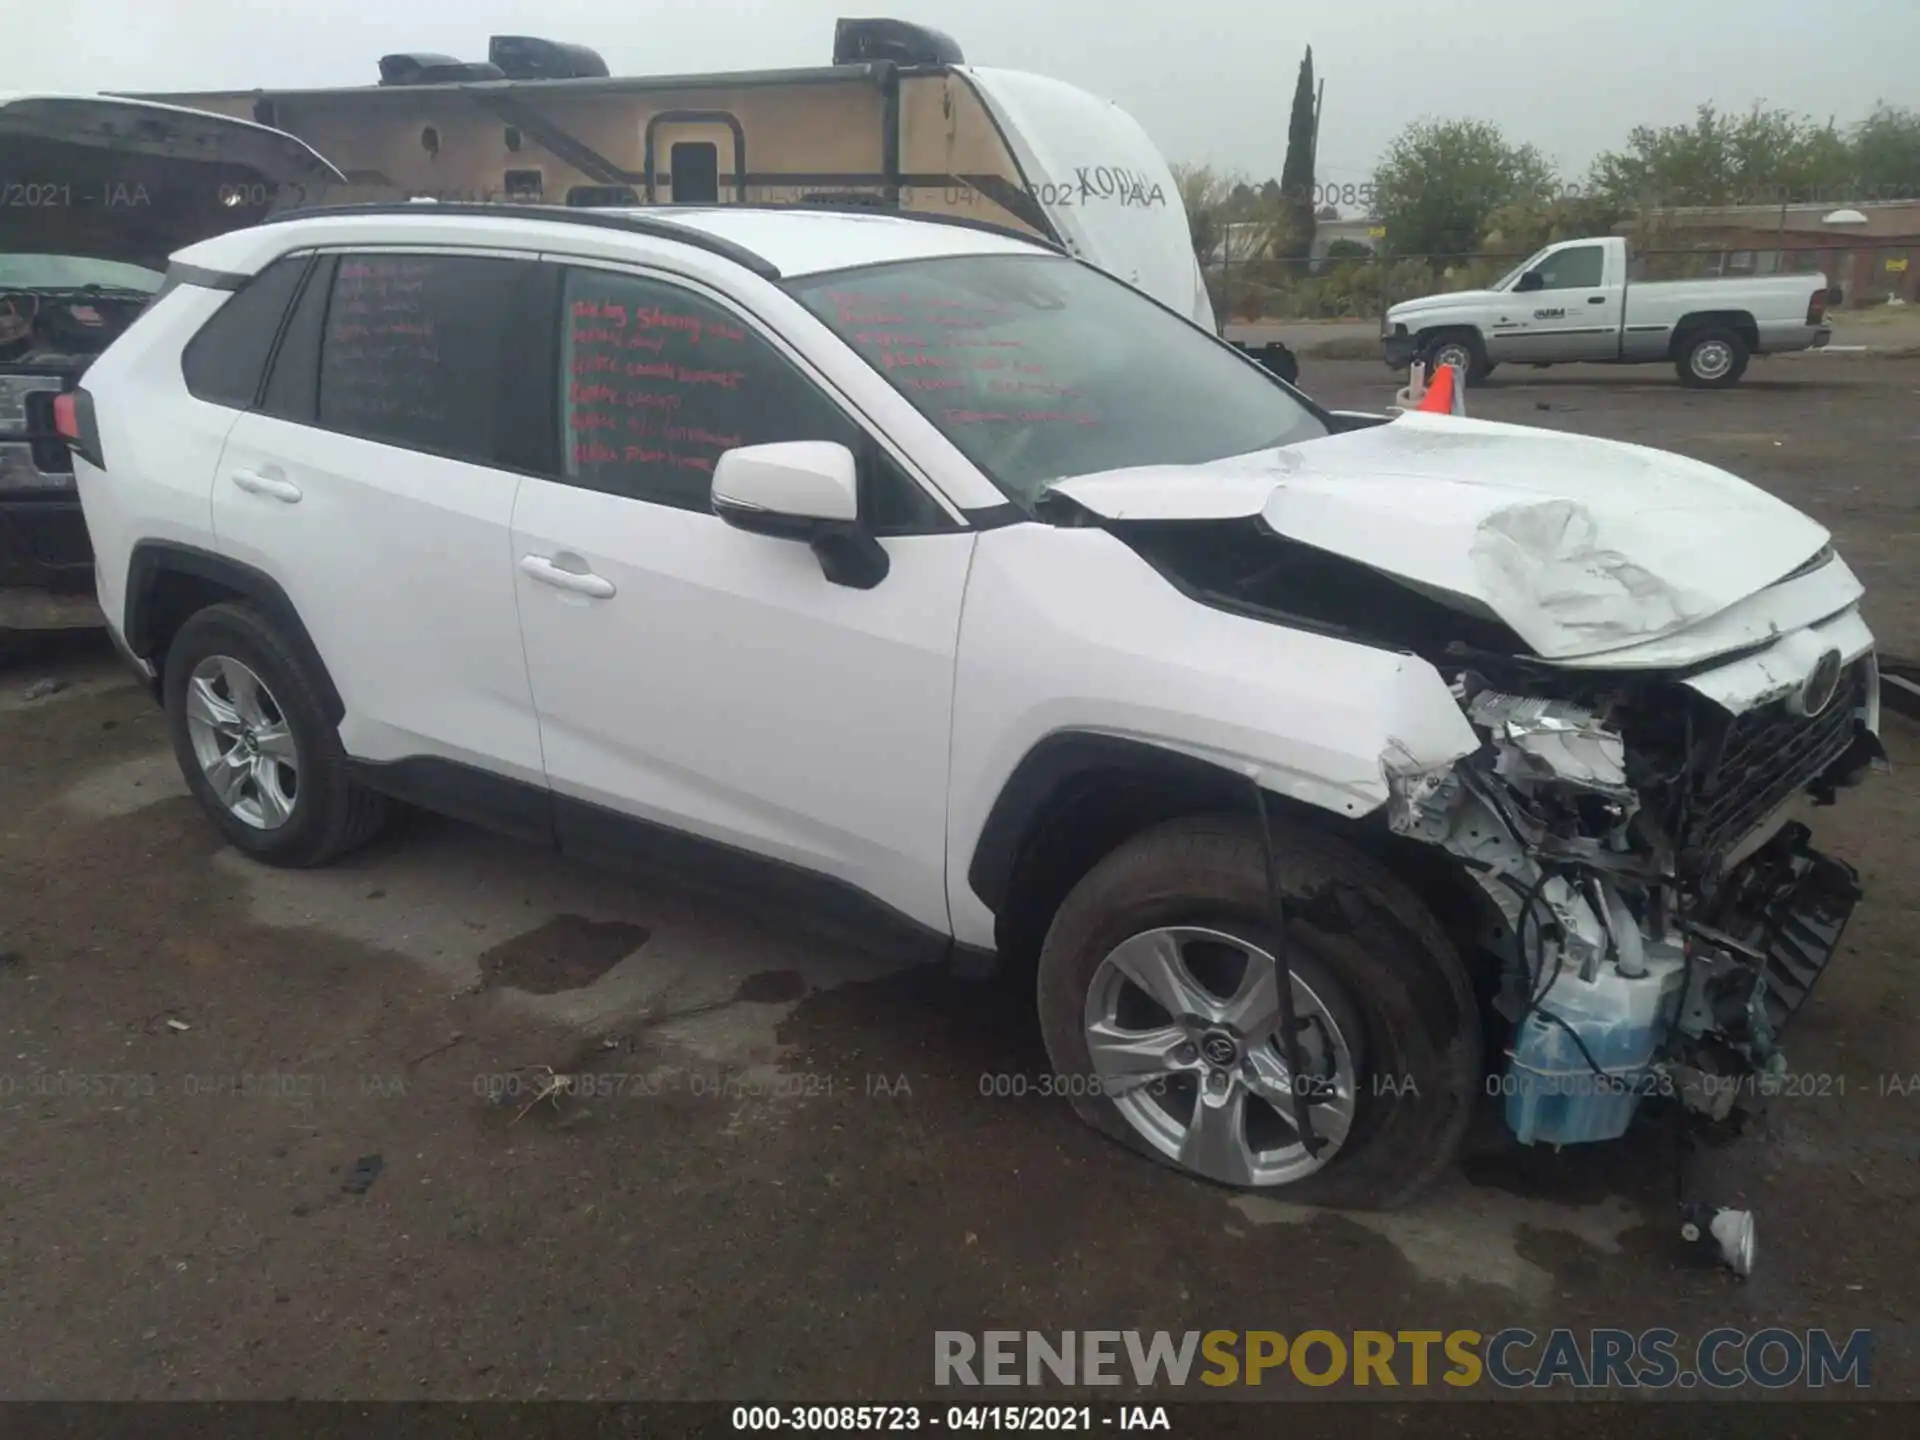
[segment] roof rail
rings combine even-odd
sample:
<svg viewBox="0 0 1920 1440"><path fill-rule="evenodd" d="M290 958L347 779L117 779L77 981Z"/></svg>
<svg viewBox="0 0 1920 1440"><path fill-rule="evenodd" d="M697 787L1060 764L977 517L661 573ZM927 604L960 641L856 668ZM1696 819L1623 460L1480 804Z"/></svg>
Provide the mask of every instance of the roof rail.
<svg viewBox="0 0 1920 1440"><path fill-rule="evenodd" d="M326 217L364 215L404 215L414 218L439 214L471 215L544 221L620 231L672 240L728 258L767 280L781 279L779 268L765 257L740 244L673 221L650 216L598 213L577 208L523 204L480 202L433 202L423 206L416 200L410 201L304 206L275 214L257 222L263 225Z"/></svg>
<svg viewBox="0 0 1920 1440"><path fill-rule="evenodd" d="M1064 245L1052 238L978 218L941 213L906 210L895 204L870 205L853 198L833 196L812 201L751 203L737 208L778 211L805 211L861 215L876 215L975 230L1022 241L1063 255L1069 253Z"/></svg>

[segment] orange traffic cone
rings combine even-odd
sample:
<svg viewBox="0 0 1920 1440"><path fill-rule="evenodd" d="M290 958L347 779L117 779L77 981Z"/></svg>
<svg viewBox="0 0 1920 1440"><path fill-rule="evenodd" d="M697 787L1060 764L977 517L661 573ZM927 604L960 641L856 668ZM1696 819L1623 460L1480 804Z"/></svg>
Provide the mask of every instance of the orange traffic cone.
<svg viewBox="0 0 1920 1440"><path fill-rule="evenodd" d="M1463 388L1456 374L1456 367L1449 365L1438 366L1417 408L1422 412L1450 414L1460 416L1465 414L1462 395Z"/></svg>

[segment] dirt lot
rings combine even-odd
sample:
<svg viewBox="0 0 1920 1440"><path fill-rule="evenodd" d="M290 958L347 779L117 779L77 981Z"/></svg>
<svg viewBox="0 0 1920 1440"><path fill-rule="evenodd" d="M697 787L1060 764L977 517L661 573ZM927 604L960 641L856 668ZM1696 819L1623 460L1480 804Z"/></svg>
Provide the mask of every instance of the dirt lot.
<svg viewBox="0 0 1920 1440"><path fill-rule="evenodd" d="M1920 1200L1920 1044L1915 1033L1920 731L1888 717L1895 772L1825 813L1822 836L1864 872L1870 896L1789 1050L1810 1094L1777 1100L1761 1135L1713 1158L1720 1184L1759 1214L1761 1268L1746 1285L1676 1253L1669 1172L1651 1135L1587 1152L1520 1153L1489 1126L1455 1180L1423 1207L1393 1216L1338 1215L1215 1191L1129 1158L1082 1129L1057 1100L989 1093L1046 1073L1025 996L842 953L684 893L611 878L454 824L418 816L375 850L327 873L274 873L224 852L184 794L153 706L86 640L16 652L0 677L0 1397L597 1397L830 1400L930 1397L935 1329L1469 1328L1595 1326L1875 1328L1877 1396L1920 1396L1914 1207ZM1697 395L1659 371L1503 373L1468 398L1470 412L1675 448L1745 474L1821 519L1870 588L1869 615L1888 649L1920 655L1915 453L1920 440L1920 364L1838 359L1762 362L1737 392ZM1382 406L1394 384L1378 363L1312 362L1307 385L1336 406ZM601 1075L603 1095L528 1107L541 1066Z"/></svg>

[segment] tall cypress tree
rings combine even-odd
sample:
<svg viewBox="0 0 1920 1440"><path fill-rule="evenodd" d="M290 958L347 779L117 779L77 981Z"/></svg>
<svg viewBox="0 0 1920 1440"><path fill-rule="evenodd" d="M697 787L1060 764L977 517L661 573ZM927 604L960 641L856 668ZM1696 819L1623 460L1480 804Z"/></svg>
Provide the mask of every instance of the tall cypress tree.
<svg viewBox="0 0 1920 1440"><path fill-rule="evenodd" d="M1287 255L1291 258L1304 258L1310 253L1314 229L1313 195L1315 163L1315 88L1312 53L1309 45L1300 65L1292 107L1287 146L1280 184L1288 224Z"/></svg>

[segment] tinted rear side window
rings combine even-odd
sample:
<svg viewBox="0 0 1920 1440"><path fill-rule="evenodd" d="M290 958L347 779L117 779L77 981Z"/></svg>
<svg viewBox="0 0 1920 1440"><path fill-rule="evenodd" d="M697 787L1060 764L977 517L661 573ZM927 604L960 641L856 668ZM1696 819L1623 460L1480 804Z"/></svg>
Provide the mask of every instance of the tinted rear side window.
<svg viewBox="0 0 1920 1440"><path fill-rule="evenodd" d="M233 295L206 323L185 348L181 364L188 392L202 401L240 409L250 408L258 397L276 338L311 256L297 256L277 260Z"/></svg>
<svg viewBox="0 0 1920 1440"><path fill-rule="evenodd" d="M326 428L429 453L488 464L495 458L500 367L510 295L526 264L499 258L413 254L342 255L332 283L319 364L318 423Z"/></svg>
<svg viewBox="0 0 1920 1440"><path fill-rule="evenodd" d="M321 340L337 256L321 255L308 274L283 331L258 409L264 414L302 424L315 424Z"/></svg>

